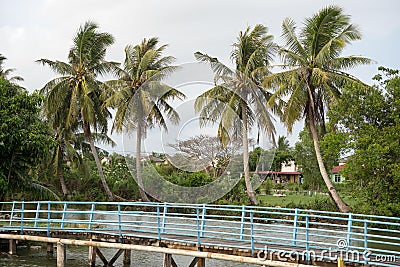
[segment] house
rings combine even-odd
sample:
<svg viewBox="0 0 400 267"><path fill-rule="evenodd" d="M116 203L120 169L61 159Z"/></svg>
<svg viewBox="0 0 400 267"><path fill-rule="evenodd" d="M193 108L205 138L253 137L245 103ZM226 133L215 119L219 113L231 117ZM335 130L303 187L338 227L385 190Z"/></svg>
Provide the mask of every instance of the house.
<svg viewBox="0 0 400 267"><path fill-rule="evenodd" d="M339 161L339 165L332 168L329 173L331 181L335 183L341 183L345 181L346 180L340 172L342 171L344 167L346 162L342 160L343 161Z"/></svg>
<svg viewBox="0 0 400 267"><path fill-rule="evenodd" d="M260 177L263 180L267 178L278 184L297 183L301 183L303 182L302 177L302 175L298 170L296 163L292 160L288 162L283 162L281 165L281 171L277 172L271 171L258 171L256 172Z"/></svg>

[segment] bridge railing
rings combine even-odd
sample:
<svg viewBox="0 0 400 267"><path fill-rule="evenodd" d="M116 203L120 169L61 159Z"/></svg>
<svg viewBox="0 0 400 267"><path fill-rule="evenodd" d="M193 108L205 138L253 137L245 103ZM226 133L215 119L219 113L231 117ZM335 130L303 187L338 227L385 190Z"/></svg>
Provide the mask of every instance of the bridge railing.
<svg viewBox="0 0 400 267"><path fill-rule="evenodd" d="M309 262L317 260L334 260L338 256L349 262L389 266L400 264L400 218L309 210L247 206L211 205L204 204L200 205L167 203L125 202L14 202L3 202L0 214L0 231L12 231L18 234L37 232L49 236L62 232L68 232L112 235L122 240L129 237L140 237L163 241L176 241L198 246L223 247L250 251L255 255L272 258L282 257L303 260Z"/></svg>

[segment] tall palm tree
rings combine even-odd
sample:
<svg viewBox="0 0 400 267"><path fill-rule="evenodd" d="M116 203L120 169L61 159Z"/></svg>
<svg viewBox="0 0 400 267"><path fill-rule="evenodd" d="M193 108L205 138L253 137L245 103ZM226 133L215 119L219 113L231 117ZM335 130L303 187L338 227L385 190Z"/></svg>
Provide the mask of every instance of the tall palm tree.
<svg viewBox="0 0 400 267"><path fill-rule="evenodd" d="M312 137L321 174L335 203L342 212L349 212L349 207L340 197L329 178L322 159L318 142L320 138L325 132L325 113L329 106L340 97L340 89L347 83L353 83L365 86L362 82L344 71L358 65L371 63L370 59L359 56L341 56L346 45L361 38L358 27L350 23L350 16L343 14L342 8L335 6L329 6L321 10L310 18L306 19L303 27L299 33L296 32L296 23L290 18L285 19L282 25L282 35L286 42L285 46L279 50L286 68L281 72L267 76L263 82L264 86L276 89L270 100L271 105L275 98L289 97L284 107L281 118L291 132L294 122L304 119Z"/></svg>
<svg viewBox="0 0 400 267"><path fill-rule="evenodd" d="M0 54L0 77L4 78L5 79L11 81L9 82L19 81L23 81L23 78L19 76L15 76L9 77L11 73L15 71L15 69L14 68L10 69L3 69L2 64L3 66L4 62L7 58Z"/></svg>
<svg viewBox="0 0 400 267"><path fill-rule="evenodd" d="M160 84L160 80L177 68L170 65L174 60L173 56L162 56L167 45L158 46L158 38L145 39L139 44L134 46L128 45L125 49L125 60L123 64L123 68L118 71L118 79L107 82L108 90L105 95L106 99L106 105L117 109L112 129L118 132L127 131L136 131L136 164L137 180L141 196L144 201L149 201L144 189L143 180L141 172L141 144L143 137L148 129L157 126L157 125L167 130L166 118L170 119L173 123L177 123L179 119L177 112L167 102L176 98L181 99L185 97L181 92L173 88Z"/></svg>
<svg viewBox="0 0 400 267"><path fill-rule="evenodd" d="M59 61L53 61L46 59L37 60L40 63L48 66L54 71L62 76L49 81L42 90L45 96L45 105L46 113L51 114L56 114L55 121L61 126L67 129L72 129L77 122L81 130L83 130L86 140L90 145L96 164L102 184L110 200L115 199L106 181L95 145L94 146L93 132L107 133L107 119L112 116L107 109L103 107L103 102L100 97L101 93L102 83L97 79L98 75L102 75L113 70L117 64L112 62L105 61L106 48L114 42L113 36L108 33L99 32L97 24L89 21L80 27L73 41L73 45L69 52L68 63Z"/></svg>
<svg viewBox="0 0 400 267"><path fill-rule="evenodd" d="M215 86L198 97L195 102L195 108L197 112L200 112L201 122L204 125L210 122L214 123L219 121L218 130L218 135L225 145L231 139L242 138L243 154L244 174L247 193L252 204L256 205L258 204L250 178L248 159L249 155L249 140L248 136L249 128L256 125L261 130L265 131L272 139L275 131L266 103L268 102L270 95L261 85L261 78L269 72L268 67L276 50L276 45L272 42L273 36L267 34L268 30L264 25L256 25L252 30L249 26L244 32L240 32L236 43L234 43L231 58L235 65L235 70L231 70L218 61L217 59L205 54L199 52L195 53L197 60L210 63L212 68L215 73Z"/></svg>

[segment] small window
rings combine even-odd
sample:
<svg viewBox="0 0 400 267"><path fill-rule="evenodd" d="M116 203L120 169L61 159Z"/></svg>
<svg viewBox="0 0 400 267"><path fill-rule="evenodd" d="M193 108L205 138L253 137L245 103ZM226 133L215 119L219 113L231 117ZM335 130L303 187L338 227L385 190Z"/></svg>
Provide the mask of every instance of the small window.
<svg viewBox="0 0 400 267"><path fill-rule="evenodd" d="M341 181L341 175L339 174L335 174L334 179L334 180L336 183L340 183Z"/></svg>

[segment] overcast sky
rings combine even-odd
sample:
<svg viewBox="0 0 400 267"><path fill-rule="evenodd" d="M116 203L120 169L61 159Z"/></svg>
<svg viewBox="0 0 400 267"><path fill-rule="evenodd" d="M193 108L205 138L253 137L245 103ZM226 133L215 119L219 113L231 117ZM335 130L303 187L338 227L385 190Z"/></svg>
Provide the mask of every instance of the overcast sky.
<svg viewBox="0 0 400 267"><path fill-rule="evenodd" d="M166 0L162 1L148 0L143 1L129 0L117 0L113 1L93 0L0 0L1 5L0 28L0 53L9 58L5 63L5 68L17 68L15 75L21 76L26 80L21 84L29 90L41 88L46 82L55 77L51 70L34 62L41 58L65 61L74 35L81 24L88 20L98 22L101 30L113 34L116 40L107 53L107 59L121 62L124 56L123 49L128 44L137 44L145 37L158 36L162 44L166 43L170 44L167 53L176 57L178 64L194 61L193 52L201 51L217 57L226 64L230 65L229 53L239 31L259 23L266 25L278 44L282 43L280 38L282 21L287 17L292 17L300 27L305 19L327 5L334 4L343 7L346 14L352 15L352 22L360 26L363 38L347 48L344 54L362 55L374 59L378 64L360 67L350 72L369 84L375 72L380 65L392 68L400 68L400 55L399 51L400 37L400 0L338 0L334 1L310 0L245 0L240 1L216 0L193 1L189 0Z"/></svg>

